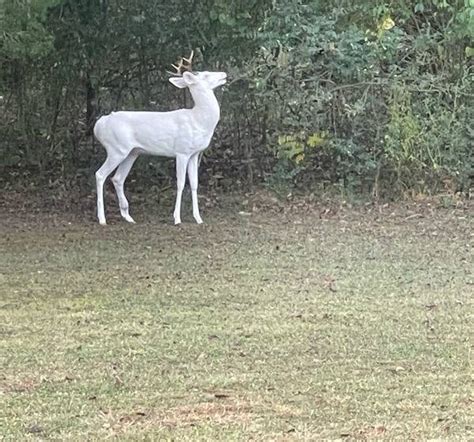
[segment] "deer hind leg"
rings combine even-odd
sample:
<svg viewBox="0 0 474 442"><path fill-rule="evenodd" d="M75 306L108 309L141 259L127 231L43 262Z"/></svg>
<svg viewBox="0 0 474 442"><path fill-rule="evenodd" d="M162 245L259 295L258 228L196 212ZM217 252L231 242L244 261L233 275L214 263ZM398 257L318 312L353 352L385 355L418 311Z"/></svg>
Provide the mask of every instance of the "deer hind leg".
<svg viewBox="0 0 474 442"><path fill-rule="evenodd" d="M179 155L176 158L176 167L177 187L177 191L175 207L174 214L174 221L175 225L181 224L181 203L182 195L185 184L187 165L188 167L189 156Z"/></svg>
<svg viewBox="0 0 474 442"><path fill-rule="evenodd" d="M127 177L135 161L139 155L136 151L132 151L122 162L118 167L116 172L112 179L116 192L118 199L121 214L123 218L127 221L131 223L135 223L135 222L129 213L129 204L127 199L124 193L124 184Z"/></svg>
<svg viewBox="0 0 474 442"><path fill-rule="evenodd" d="M100 168L95 174L96 178L97 194L97 214L100 225L106 225L106 221L104 207L103 189L105 181L115 168L123 161L123 157L120 157L112 155L108 155L106 160Z"/></svg>

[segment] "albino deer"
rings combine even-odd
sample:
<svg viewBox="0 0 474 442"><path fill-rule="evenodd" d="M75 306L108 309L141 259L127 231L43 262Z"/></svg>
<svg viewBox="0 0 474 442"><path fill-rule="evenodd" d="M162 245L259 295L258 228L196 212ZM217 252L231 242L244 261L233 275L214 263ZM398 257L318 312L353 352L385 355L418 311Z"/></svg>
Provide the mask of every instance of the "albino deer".
<svg viewBox="0 0 474 442"><path fill-rule="evenodd" d="M105 226L106 222L104 209L103 194L104 182L113 170L118 168L112 179L118 198L121 215L127 222L135 223L129 212L129 205L124 193L124 183L134 162L140 154L149 154L176 158L177 192L174 213L174 224L181 224L181 201L187 170L192 194L193 215L197 223L202 223L198 205L198 176L199 154L208 147L220 117L220 108L213 91L217 87L226 83L226 72L191 72L192 52L189 59L182 58L177 66L173 65L179 75L168 79L177 88L189 88L195 106L191 109L183 109L167 112L144 112L126 111L114 112L99 119L94 128L94 134L107 151L107 159L96 173L97 195L97 211L99 223Z"/></svg>

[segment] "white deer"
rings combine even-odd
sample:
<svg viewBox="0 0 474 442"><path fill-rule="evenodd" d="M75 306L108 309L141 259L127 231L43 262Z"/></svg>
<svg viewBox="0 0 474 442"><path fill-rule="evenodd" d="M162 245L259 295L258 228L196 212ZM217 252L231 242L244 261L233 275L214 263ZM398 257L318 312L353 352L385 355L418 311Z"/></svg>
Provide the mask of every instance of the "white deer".
<svg viewBox="0 0 474 442"><path fill-rule="evenodd" d="M116 167L118 169L112 179L118 198L121 215L127 222L135 223L129 212L129 205L124 193L124 183L134 162L141 153L176 158L177 192L174 213L174 224L181 224L181 201L187 170L191 189L193 216L198 224L203 223L199 211L197 191L198 183L199 154L208 147L220 117L220 106L212 90L226 83L226 72L191 72L192 51L191 57L180 59L178 66L173 65L179 76L172 77L168 80L178 88L189 88L194 102L194 108L163 112L146 112L128 111L114 112L99 119L94 128L94 134L107 151L107 159L96 173L97 195L97 211L99 223L105 226L106 222L104 209L103 194L104 182Z"/></svg>

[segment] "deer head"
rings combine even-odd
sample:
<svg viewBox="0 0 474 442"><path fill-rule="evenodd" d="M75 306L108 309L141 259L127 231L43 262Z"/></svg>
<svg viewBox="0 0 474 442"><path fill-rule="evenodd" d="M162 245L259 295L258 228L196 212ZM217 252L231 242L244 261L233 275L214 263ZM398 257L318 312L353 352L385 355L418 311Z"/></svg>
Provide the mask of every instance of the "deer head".
<svg viewBox="0 0 474 442"><path fill-rule="evenodd" d="M199 87L211 90L226 83L227 74L223 72L192 72L192 62L194 53L193 50L188 58L183 57L171 66L177 71L171 74L173 75L169 80L173 85L179 88L190 88Z"/></svg>

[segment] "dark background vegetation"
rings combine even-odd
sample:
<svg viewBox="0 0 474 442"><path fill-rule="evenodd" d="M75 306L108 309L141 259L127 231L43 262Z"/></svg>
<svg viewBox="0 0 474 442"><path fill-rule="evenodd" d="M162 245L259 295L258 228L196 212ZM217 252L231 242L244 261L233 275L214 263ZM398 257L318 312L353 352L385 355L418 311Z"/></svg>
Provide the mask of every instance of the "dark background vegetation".
<svg viewBox="0 0 474 442"><path fill-rule="evenodd" d="M92 126L99 116L118 109L167 110L191 105L191 99L167 83L169 64L194 49L196 54L195 69L224 70L230 74L230 83L218 93L223 115L211 148L202 162L202 179L208 188L241 189L263 183L277 190L293 187L314 191L337 189L347 195L371 195L377 198L397 197L423 193L469 193L473 162L474 112L473 108L474 0L401 0L393 3L376 0L241 0L237 1L211 0L4 0L0 10L0 185L5 189L49 187L66 191L92 192L95 171L104 159L104 152L92 136ZM174 174L171 161L141 158L131 175L134 189L169 186Z"/></svg>

